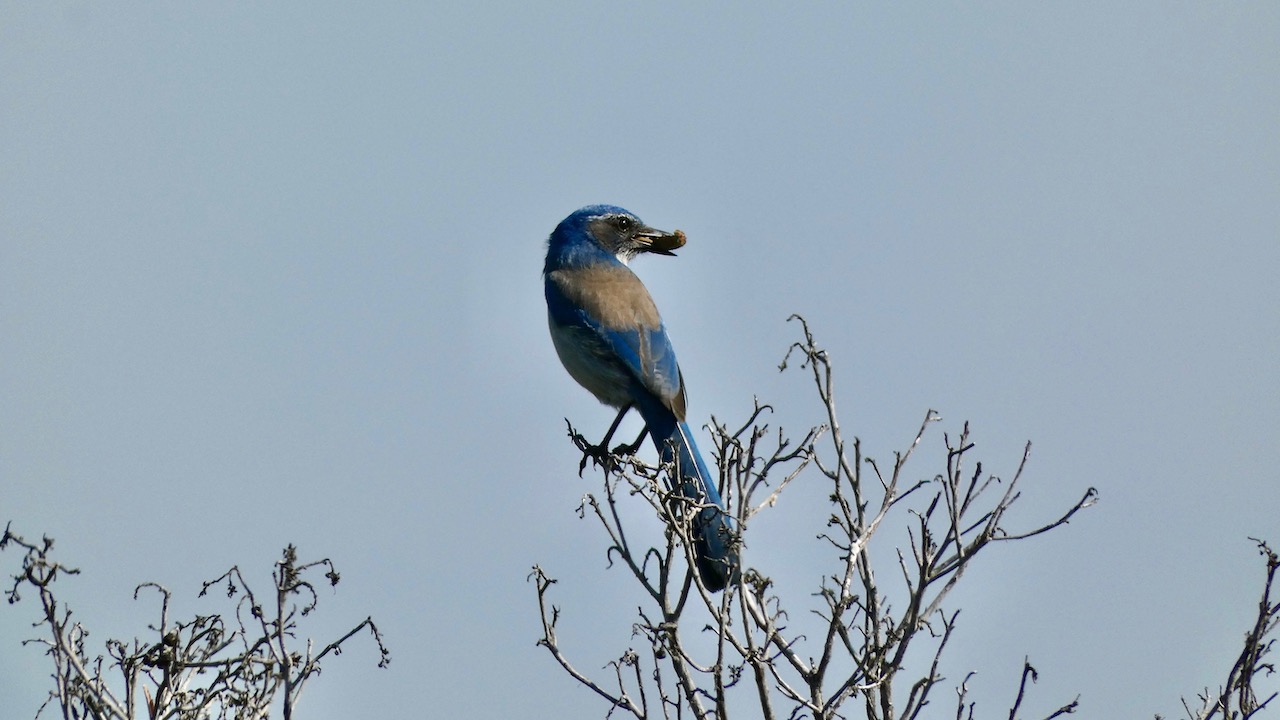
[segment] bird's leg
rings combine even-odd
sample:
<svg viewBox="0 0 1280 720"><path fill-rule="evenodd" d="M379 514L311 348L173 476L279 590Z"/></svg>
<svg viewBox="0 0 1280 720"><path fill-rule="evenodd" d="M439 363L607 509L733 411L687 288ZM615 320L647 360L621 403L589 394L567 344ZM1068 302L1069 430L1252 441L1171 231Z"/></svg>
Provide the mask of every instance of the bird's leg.
<svg viewBox="0 0 1280 720"><path fill-rule="evenodd" d="M583 453L583 457L580 463L579 473L582 474L589 459L599 466L603 466L607 472L612 466L611 457L608 445L626 413L631 409L631 404L622 406L601 443L594 445L590 444L586 439L579 434L573 433L573 439L576 445Z"/></svg>
<svg viewBox="0 0 1280 720"><path fill-rule="evenodd" d="M639 448L644 439L649 434L647 424L632 444L621 444L612 450L614 455L634 455Z"/></svg>

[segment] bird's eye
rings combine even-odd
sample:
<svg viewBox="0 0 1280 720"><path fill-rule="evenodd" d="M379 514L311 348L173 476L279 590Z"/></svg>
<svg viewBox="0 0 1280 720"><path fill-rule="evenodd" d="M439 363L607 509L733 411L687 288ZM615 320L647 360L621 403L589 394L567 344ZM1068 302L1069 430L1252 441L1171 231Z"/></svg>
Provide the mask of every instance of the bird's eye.
<svg viewBox="0 0 1280 720"><path fill-rule="evenodd" d="M623 216L618 216L615 221L615 223L618 229L624 231L629 231L633 226L634 222L631 217Z"/></svg>

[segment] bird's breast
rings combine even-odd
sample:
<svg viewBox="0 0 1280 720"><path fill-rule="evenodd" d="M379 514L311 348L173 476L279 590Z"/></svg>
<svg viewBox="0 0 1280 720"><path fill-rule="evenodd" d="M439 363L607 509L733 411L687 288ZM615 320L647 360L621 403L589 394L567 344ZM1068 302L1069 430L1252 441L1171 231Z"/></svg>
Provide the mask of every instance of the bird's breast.
<svg viewBox="0 0 1280 720"><path fill-rule="evenodd" d="M631 380L629 373L605 344L591 331L581 327L558 325L553 318L549 318L550 333L558 356L566 370L573 379L590 392L602 403L618 408L630 404L631 399L629 391Z"/></svg>

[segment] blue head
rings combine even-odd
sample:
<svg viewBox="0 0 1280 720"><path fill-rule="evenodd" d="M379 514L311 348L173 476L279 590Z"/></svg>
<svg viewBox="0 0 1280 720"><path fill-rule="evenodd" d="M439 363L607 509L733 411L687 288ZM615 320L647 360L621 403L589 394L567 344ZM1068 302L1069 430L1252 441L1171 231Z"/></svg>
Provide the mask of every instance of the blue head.
<svg viewBox="0 0 1280 720"><path fill-rule="evenodd" d="M664 232L647 226L634 214L622 208L608 205L590 205L577 210L561 221L550 236L545 271L569 265L584 264L614 258L624 264L637 255L645 252L668 255L685 244L685 235L682 231Z"/></svg>

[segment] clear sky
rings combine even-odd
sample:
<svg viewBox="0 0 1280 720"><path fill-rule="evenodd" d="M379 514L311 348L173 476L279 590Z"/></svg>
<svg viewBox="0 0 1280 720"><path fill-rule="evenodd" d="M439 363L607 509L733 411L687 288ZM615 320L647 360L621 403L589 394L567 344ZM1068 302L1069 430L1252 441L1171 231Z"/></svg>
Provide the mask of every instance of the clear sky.
<svg viewBox="0 0 1280 720"><path fill-rule="evenodd" d="M373 647L351 646L307 692L307 718L451 716L601 718L606 708L560 672L541 648L529 567L538 561L557 577L567 650L591 670L627 648L636 597L619 571L606 571L602 534L573 510L598 481L578 478L562 417L599 434L612 417L562 371L547 335L540 272L546 236L562 217L583 204L613 202L690 239L678 258L642 258L634 264L662 309L689 387L691 424L744 418L754 395L777 405L788 428L822 421L804 377L775 369L797 329L784 318L802 312L835 359L845 428L882 460L907 444L928 407L945 416L915 462L920 478L939 472L941 434L972 420L979 451L993 472L1011 474L1024 440L1036 443L1014 528L1051 518L1093 484L1102 502L1053 535L995 550L967 581L949 678L973 669L988 713L1007 708L1024 655L1042 672L1034 707L1053 708L1079 694L1087 717L1143 717L1180 712L1179 697L1222 680L1256 605L1262 566L1247 535L1280 541L1276 411L1280 401L1280 11L1276 3L847 4L369 3L0 3L0 517L30 536L54 535L62 558L86 571L62 588L98 641L136 634L154 608L131 600L134 584L151 579L172 588L186 613L213 609L195 598L200 582L236 562L262 579L286 542L337 562L344 583L322 599L317 636L374 616L386 633L394 663L379 672ZM748 538L747 563L796 577L799 604L826 566L813 534L825 513L816 479L780 505L768 533L791 538L784 548ZM49 684L43 657L19 646L35 607L0 608L0 696L12 718L33 714Z"/></svg>

